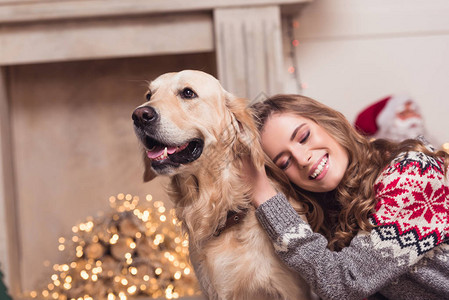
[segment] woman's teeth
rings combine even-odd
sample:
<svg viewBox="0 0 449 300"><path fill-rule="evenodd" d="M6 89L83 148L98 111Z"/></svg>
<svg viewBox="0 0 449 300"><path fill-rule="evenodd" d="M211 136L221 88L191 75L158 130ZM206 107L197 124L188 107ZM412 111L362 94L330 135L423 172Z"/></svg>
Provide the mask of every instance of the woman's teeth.
<svg viewBox="0 0 449 300"><path fill-rule="evenodd" d="M314 179L319 175L320 175L323 170L324 170L324 166L325 166L328 160L328 156L326 155L319 164L316 168L314 172L310 177L313 179Z"/></svg>

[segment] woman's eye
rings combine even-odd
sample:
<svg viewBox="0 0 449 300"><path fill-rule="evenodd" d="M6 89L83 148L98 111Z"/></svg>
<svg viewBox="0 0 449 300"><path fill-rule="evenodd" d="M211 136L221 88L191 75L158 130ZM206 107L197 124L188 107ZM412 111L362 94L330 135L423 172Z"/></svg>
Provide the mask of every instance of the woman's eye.
<svg viewBox="0 0 449 300"><path fill-rule="evenodd" d="M283 170L287 169L289 167L291 158L287 158L289 159L285 160L285 162L282 162L279 166L280 169Z"/></svg>
<svg viewBox="0 0 449 300"><path fill-rule="evenodd" d="M145 96L147 100L148 101L149 101L152 95L151 92L148 92Z"/></svg>
<svg viewBox="0 0 449 300"><path fill-rule="evenodd" d="M181 97L185 99L189 99L196 98L197 96L193 90L189 88L184 88L181 93Z"/></svg>
<svg viewBox="0 0 449 300"><path fill-rule="evenodd" d="M305 143L309 137L310 135L310 130L308 131L302 136L301 135L300 142L301 143Z"/></svg>

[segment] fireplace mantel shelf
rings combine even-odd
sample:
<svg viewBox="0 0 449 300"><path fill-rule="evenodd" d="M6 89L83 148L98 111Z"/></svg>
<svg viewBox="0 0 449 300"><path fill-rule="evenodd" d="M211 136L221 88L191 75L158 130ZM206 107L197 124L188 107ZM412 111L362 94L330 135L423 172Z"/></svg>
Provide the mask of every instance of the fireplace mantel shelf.
<svg viewBox="0 0 449 300"><path fill-rule="evenodd" d="M0 0L0 24L22 22L28 22L52 20L117 16L130 15L153 14L160 14L207 11L211 11L219 8L252 7L272 5L283 6L294 6L302 3L306 3L313 0L198 0L194 1L176 0L109 0L50 0L44 1Z"/></svg>
<svg viewBox="0 0 449 300"><path fill-rule="evenodd" d="M264 26L272 21L261 21L264 17L255 9L276 8L277 14L297 11L310 0L197 0L193 1L177 0L50 0L44 1L0 0L0 66L35 63L128 57L206 52L217 51L217 29L224 23L231 25L232 20L241 18L240 22L249 23L245 19L251 20L258 19L260 26ZM217 14L224 11L233 12L226 15L231 20L223 20L217 23Z"/></svg>

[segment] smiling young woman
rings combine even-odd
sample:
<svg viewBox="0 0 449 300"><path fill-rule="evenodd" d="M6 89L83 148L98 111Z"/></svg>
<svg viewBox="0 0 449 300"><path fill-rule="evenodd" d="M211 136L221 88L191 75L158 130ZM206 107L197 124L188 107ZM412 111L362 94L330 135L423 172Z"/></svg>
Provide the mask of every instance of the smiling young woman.
<svg viewBox="0 0 449 300"><path fill-rule="evenodd" d="M279 113L271 115L261 134L262 147L266 153L279 168L283 170L290 180L299 187L305 190L313 192L326 192L334 190L338 185L342 179L346 171L348 164L348 153L341 145L320 126L311 120L300 116L288 113Z"/></svg>
<svg viewBox="0 0 449 300"><path fill-rule="evenodd" d="M253 188L253 204L257 207L256 215L272 240L279 257L308 281L314 291L323 299L445 299L449 293L449 203L448 155L443 152L436 153L428 146L417 140L408 140L398 143L382 140L369 141L355 130L342 114L312 99L296 95L278 95L252 106L259 128L262 147L270 160L266 172L259 172L250 164L246 164L247 181ZM293 190L300 202L306 203L307 210L300 212L307 217L308 223L304 222L295 210L289 204L285 195L276 191L269 183L268 176L274 177L285 186L284 191Z"/></svg>

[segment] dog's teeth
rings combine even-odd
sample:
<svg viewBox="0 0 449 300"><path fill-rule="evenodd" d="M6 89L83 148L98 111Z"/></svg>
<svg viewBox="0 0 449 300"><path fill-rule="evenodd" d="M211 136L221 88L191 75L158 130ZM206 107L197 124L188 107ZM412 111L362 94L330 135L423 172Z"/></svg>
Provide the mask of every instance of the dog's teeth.
<svg viewBox="0 0 449 300"><path fill-rule="evenodd" d="M167 158L168 158L168 151L167 147L165 147L163 153L158 157L154 159L159 160L163 160Z"/></svg>

